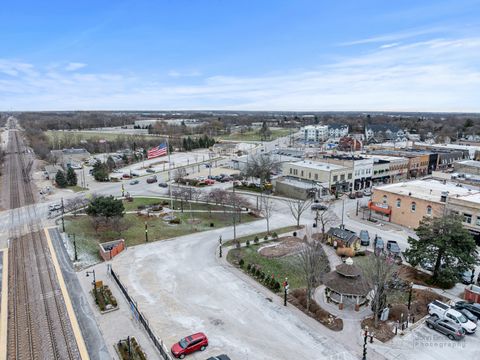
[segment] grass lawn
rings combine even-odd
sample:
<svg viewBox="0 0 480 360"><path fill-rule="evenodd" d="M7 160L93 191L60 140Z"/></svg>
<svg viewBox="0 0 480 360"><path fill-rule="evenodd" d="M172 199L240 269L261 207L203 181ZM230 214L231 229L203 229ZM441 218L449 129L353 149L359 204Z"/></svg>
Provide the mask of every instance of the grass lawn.
<svg viewBox="0 0 480 360"><path fill-rule="evenodd" d="M49 130L45 132L45 133L49 139L52 144L55 138L63 139L65 137L70 137L77 138L83 140L97 140L104 139L108 141L116 140L119 136L125 138L125 137L132 136L145 138L152 139L156 139L157 137L146 135L137 134L137 135L120 134L105 132L97 131L99 132L79 131L67 131Z"/></svg>
<svg viewBox="0 0 480 360"><path fill-rule="evenodd" d="M170 204L170 200L168 198L162 199L158 198L154 198L138 197L139 198L134 198L132 202L123 201L125 209L125 211L134 211L138 210L138 206L144 205L146 206L151 205L160 204L165 201ZM223 211L223 207L218 205L213 204L199 203L192 203L192 210L214 210ZM181 206L181 202L174 200L173 203L174 209L180 210ZM190 204L184 203L184 211L190 211ZM168 207L171 205L166 205Z"/></svg>
<svg viewBox="0 0 480 360"><path fill-rule="evenodd" d="M237 263L242 257L245 263L244 268L246 268L247 264L254 264L260 266L263 272L270 275L274 274L275 278L282 282L286 276L288 278L291 289L306 287L301 268L301 258L297 255L292 255L279 258L270 258L259 255L258 250L263 244L259 244L257 245L251 245L248 247L243 247L240 249L232 249L228 252L227 259L230 263Z"/></svg>
<svg viewBox="0 0 480 360"><path fill-rule="evenodd" d="M219 137L220 140L243 141L260 141L262 140L258 130L251 130L253 131L248 131L244 133L236 132L229 135L224 135ZM271 129L271 136L269 140L270 141L274 140L280 137L288 136L290 133L294 133L297 131L294 129Z"/></svg>
<svg viewBox="0 0 480 360"><path fill-rule="evenodd" d="M154 241L161 240L213 229L209 224L213 222L215 225L214 229L232 225L232 218L231 214L217 213L194 213L195 224L191 225L189 221L192 218L189 212L175 214L181 219L181 224L175 225L156 217L142 217L135 214L128 214L124 216L121 226L124 230L113 229L113 227L102 227L96 233L89 216L67 217L65 223L66 232L71 234L76 233L77 245L80 254L83 252L93 255L98 253L98 243L122 238L125 239L126 245L131 246L145 243L145 220L148 224L148 231L149 241ZM242 214L241 223L259 220L256 217L246 214Z"/></svg>
<svg viewBox="0 0 480 360"><path fill-rule="evenodd" d="M241 243L245 243L247 240L251 240L252 243L256 235L259 239L263 239L266 234L267 236L267 231L259 233L250 235L237 238L237 240ZM284 227L276 229L271 230L270 233L276 232L279 236L286 233L296 231L299 229L295 226L286 226L288 227ZM234 241L233 240L229 240L225 242L224 241L223 246L227 246L234 245Z"/></svg>
<svg viewBox="0 0 480 360"><path fill-rule="evenodd" d="M81 192L79 191L89 190L87 189L77 185L73 186L69 186L66 188L75 192Z"/></svg>

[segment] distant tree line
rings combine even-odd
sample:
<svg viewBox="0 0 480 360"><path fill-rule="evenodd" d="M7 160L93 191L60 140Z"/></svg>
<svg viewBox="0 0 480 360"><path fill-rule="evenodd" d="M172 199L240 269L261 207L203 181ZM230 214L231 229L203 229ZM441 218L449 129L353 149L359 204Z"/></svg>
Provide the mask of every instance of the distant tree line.
<svg viewBox="0 0 480 360"><path fill-rule="evenodd" d="M189 136L185 138L183 138L182 145L183 150L188 151L189 151L200 148L208 148L214 145L215 143L215 139L211 138L206 135L197 138L193 138Z"/></svg>

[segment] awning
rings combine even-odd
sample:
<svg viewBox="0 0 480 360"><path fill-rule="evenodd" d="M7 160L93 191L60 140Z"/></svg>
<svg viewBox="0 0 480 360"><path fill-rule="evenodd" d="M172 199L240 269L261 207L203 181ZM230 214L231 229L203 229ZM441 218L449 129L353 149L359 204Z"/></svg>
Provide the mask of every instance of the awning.
<svg viewBox="0 0 480 360"><path fill-rule="evenodd" d="M389 207L385 207L381 205L375 203L371 201L369 201L368 206L371 210L389 215L391 214L391 210Z"/></svg>

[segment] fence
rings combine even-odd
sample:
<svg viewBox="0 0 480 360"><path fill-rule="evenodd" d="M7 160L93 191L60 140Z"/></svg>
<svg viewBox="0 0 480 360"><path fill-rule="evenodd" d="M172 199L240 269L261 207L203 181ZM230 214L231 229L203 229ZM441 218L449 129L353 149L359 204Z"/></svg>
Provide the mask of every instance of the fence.
<svg viewBox="0 0 480 360"><path fill-rule="evenodd" d="M128 293L127 289L121 282L118 275L114 271L110 265L110 273L118 286L127 300L135 317L143 326L154 345L160 353L164 360L172 360L170 355L164 346L162 341L158 339L158 338L150 327L148 321L144 315L139 311L137 303L134 300Z"/></svg>

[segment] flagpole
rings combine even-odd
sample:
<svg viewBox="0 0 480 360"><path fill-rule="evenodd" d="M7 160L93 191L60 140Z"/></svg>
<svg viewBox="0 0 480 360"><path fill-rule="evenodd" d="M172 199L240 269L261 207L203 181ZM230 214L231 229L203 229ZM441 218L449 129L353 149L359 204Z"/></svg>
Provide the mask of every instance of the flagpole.
<svg viewBox="0 0 480 360"><path fill-rule="evenodd" d="M173 201L171 185L171 161L170 152L169 137L167 134L167 144L166 142L167 147L168 161L169 162L168 173L169 192L170 200L170 207L173 212Z"/></svg>

